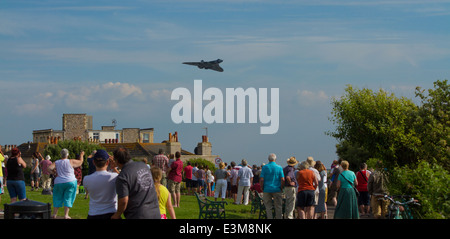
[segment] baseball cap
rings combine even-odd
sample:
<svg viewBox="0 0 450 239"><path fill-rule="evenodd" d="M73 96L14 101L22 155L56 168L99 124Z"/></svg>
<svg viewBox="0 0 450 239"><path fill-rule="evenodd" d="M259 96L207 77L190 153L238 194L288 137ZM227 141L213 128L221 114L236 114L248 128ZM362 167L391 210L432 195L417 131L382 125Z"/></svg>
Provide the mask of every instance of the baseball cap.
<svg viewBox="0 0 450 239"><path fill-rule="evenodd" d="M97 160L105 160L105 161L109 159L110 156L109 155L105 150L100 150L102 149L98 150L97 151L94 156L93 158Z"/></svg>

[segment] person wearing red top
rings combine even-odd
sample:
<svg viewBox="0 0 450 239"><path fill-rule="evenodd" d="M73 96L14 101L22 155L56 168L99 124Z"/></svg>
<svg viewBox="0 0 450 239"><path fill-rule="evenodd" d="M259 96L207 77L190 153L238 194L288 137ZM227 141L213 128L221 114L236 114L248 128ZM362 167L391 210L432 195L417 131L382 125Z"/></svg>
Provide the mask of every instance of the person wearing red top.
<svg viewBox="0 0 450 239"><path fill-rule="evenodd" d="M185 166L183 170L184 177L186 182L187 192L188 195L192 195L194 190L192 180L192 175L193 167L192 167L190 162L188 160L186 168Z"/></svg>
<svg viewBox="0 0 450 239"><path fill-rule="evenodd" d="M300 165L297 174L298 191L297 198L297 205L298 215L300 219L313 219L314 217L315 189L318 184L318 181L314 174L313 170L308 170L309 165L306 161L302 161Z"/></svg>
<svg viewBox="0 0 450 239"><path fill-rule="evenodd" d="M177 151L175 154L176 160L176 161L172 163L169 169L168 176L168 187L169 191L171 194L174 201L173 206L176 207L180 207L180 187L182 179L183 163L180 158L181 157L181 153Z"/></svg>
<svg viewBox="0 0 450 239"><path fill-rule="evenodd" d="M358 198L359 212L361 216L365 215L369 216L370 208L370 196L368 192L368 179L370 175L370 171L367 170L367 164L363 162L360 166L360 171L356 172L357 185L356 187L360 194Z"/></svg>
<svg viewBox="0 0 450 239"><path fill-rule="evenodd" d="M259 182L258 182L254 184L253 184L250 189L251 191L255 191L259 193L260 193L264 192L262 190Z"/></svg>

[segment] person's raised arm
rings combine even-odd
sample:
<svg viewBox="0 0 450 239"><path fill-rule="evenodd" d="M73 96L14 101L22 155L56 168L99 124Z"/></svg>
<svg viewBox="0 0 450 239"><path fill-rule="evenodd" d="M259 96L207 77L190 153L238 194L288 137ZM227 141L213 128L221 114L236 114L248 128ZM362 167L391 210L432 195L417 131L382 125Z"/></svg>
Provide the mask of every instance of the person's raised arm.
<svg viewBox="0 0 450 239"><path fill-rule="evenodd" d="M17 159L17 163L23 167L24 168L26 168L27 167L26 162L22 159L20 155L19 155Z"/></svg>
<svg viewBox="0 0 450 239"><path fill-rule="evenodd" d="M84 159L84 156L85 152L83 151L81 151L78 159L70 159L71 166L74 168L80 167L83 163Z"/></svg>

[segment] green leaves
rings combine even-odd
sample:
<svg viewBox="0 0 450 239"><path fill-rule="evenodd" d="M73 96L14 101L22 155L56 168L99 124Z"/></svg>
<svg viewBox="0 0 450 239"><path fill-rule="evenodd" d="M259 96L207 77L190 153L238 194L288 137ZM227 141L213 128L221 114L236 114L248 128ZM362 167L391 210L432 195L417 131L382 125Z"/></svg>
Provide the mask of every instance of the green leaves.
<svg viewBox="0 0 450 239"><path fill-rule="evenodd" d="M413 195L415 199L418 199L422 207L416 208L416 212L421 215L422 218L439 218L441 219L450 217L450 205L449 198L450 192L448 186L450 182L450 176L447 171L441 166L437 164L432 164L421 159L418 163L413 166L407 165L402 167L394 168L390 175L390 180L389 189L392 195L398 195L404 194L409 195Z"/></svg>
<svg viewBox="0 0 450 239"><path fill-rule="evenodd" d="M347 85L345 93L340 99L334 99L332 103L333 107L330 120L336 125L335 131L326 133L342 142L337 145L337 152L340 157L349 161L351 165L365 159L372 165L379 159L388 170L391 182L389 186L390 192L394 194L408 194L420 199L422 206L419 212L424 218L448 218L450 214L449 190L450 178L448 172L450 168L450 86L447 80L441 81L437 80L434 84L434 88L426 91L417 86L416 91L416 97L420 98L421 105L414 104L412 100L398 97L381 89L376 92L369 89L357 89Z"/></svg>
<svg viewBox="0 0 450 239"><path fill-rule="evenodd" d="M389 159L402 160L408 162L412 156L416 160L415 150L421 144L416 133L409 123L412 119L408 116L418 109L411 100L404 98L398 98L381 89L377 92L367 89L360 90L349 86L345 89L346 94L339 99L333 101L332 120L336 127L336 131L328 134L342 141L344 140L356 145L359 145L368 150L371 156L384 159Z"/></svg>
<svg viewBox="0 0 450 239"><path fill-rule="evenodd" d="M51 155L51 161L55 161L61 158L60 153L62 149L66 148L69 152L69 159L73 159L83 151L85 152L84 158L85 160L83 166L83 175L87 175L88 165L86 159L93 151L99 149L104 149L100 145L82 141L64 140L66 141L59 141L58 144L50 145L44 150L44 155Z"/></svg>

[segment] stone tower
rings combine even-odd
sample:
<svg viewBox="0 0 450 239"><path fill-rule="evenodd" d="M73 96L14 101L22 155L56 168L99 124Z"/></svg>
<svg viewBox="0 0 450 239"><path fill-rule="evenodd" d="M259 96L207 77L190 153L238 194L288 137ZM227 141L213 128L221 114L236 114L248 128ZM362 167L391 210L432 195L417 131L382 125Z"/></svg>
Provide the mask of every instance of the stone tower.
<svg viewBox="0 0 450 239"><path fill-rule="evenodd" d="M83 140L83 141L88 139L88 130L92 130L93 126L93 120L92 116L89 116L85 114L63 114L62 120L62 124L64 133L64 139L66 140L79 139Z"/></svg>

